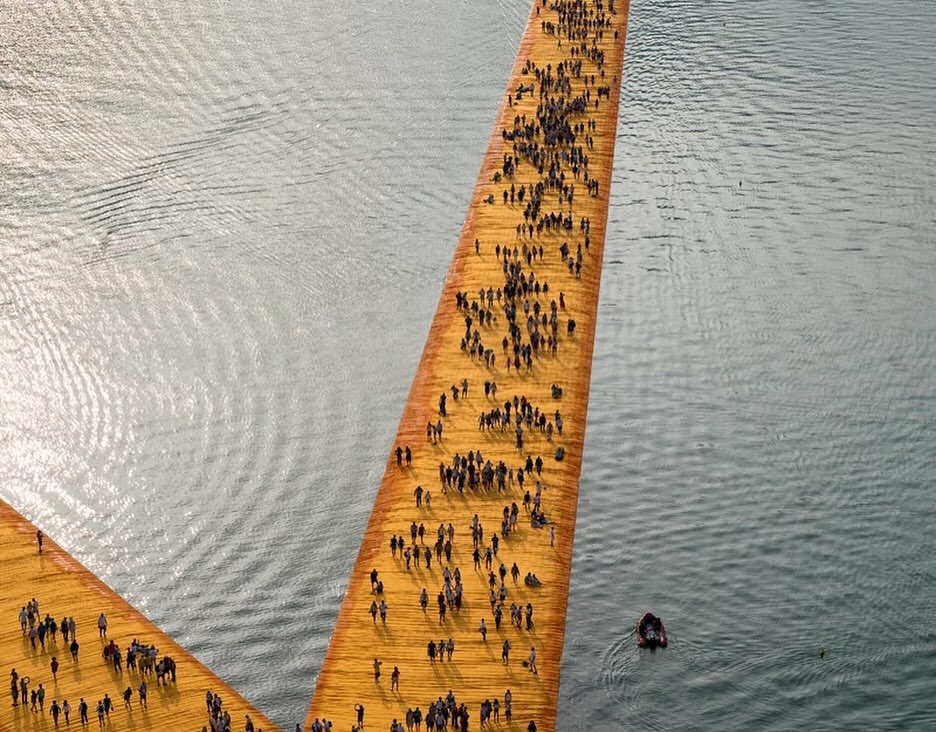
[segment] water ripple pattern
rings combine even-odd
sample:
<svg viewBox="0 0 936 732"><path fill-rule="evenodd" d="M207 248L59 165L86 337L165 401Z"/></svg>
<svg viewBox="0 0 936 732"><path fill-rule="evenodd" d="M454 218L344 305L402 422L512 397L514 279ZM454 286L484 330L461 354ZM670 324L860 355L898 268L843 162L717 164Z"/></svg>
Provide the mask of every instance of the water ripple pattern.
<svg viewBox="0 0 936 732"><path fill-rule="evenodd" d="M932 603L923 587L933 571L932 502L925 496L933 468L934 352L933 296L936 279L932 194L936 147L919 129L934 120L936 101L924 70L934 55L919 27L936 28L933 9L905 2L884 10L870 4L647 2L632 6L604 278L560 703L569 713L585 708L602 729L923 729L936 718L922 679L932 676ZM666 651L639 650L626 636L645 609L663 616L672 639Z"/></svg>
<svg viewBox="0 0 936 732"><path fill-rule="evenodd" d="M0 496L27 515L287 730L303 717L434 308L530 5L519 0L437 3L215 3L0 1ZM933 477L936 436L936 185L933 3L647 0L631 7L560 697L560 730L930 729L935 725ZM672 643L656 653L637 649L632 630L644 609L663 616Z"/></svg>

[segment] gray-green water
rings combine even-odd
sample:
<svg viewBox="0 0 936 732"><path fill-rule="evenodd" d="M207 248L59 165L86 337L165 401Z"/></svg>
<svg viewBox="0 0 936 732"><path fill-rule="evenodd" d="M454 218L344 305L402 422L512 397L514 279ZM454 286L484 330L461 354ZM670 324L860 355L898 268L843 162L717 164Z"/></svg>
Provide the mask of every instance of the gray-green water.
<svg viewBox="0 0 936 732"><path fill-rule="evenodd" d="M375 6L359 3L6 2L0 10L0 493L286 728L302 718L413 375L529 7L520 1ZM936 92L931 82L936 5L929 2L681 2L636 2L631 11L561 688L559 729L930 729L935 725L934 452L936 441L936 201ZM638 652L628 632L644 608L664 616L672 641L664 653Z"/></svg>

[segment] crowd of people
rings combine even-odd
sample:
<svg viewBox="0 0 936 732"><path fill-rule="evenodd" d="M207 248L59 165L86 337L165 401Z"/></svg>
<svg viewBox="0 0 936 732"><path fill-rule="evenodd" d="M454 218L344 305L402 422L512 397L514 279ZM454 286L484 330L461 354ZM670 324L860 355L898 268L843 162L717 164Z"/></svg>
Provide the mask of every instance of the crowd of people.
<svg viewBox="0 0 936 732"><path fill-rule="evenodd" d="M445 696L439 696L427 704L425 714L419 705L407 709L401 720L394 718L390 726L390 732L421 732L423 723L425 723L427 732L441 732L450 729L454 732L468 732L471 714L467 704L457 702L455 693L450 689ZM512 692L507 688L502 705L500 697L486 698L480 703L479 716L480 727L484 729L491 721L500 722L502 709L505 723L510 723L512 719ZM359 704L355 706L357 713L357 724L352 728L352 732L364 732L364 706ZM296 732L300 732L298 725Z"/></svg>
<svg viewBox="0 0 936 732"><path fill-rule="evenodd" d="M426 424L426 439L434 453L443 450L450 455L438 462L439 488L453 514L434 531L426 526L430 518L438 522L440 506L430 513L424 486L415 486L416 515L407 530L391 533L390 550L394 565L419 583L418 605L426 616L433 595L444 637L426 642L427 663L439 666L473 658L471 651L454 654L458 635L451 630L465 625L452 619L467 610L482 644L496 632L503 664L509 668L511 648L525 638L529 653L521 665L538 676L534 596L544 584L531 566L524 571L509 557L514 536L525 529L547 529L549 547L555 547L555 520L547 512L548 468L535 447L562 441L564 422L561 410L535 403L519 389L510 399L498 401L495 377L526 385L527 375L536 372L538 359L556 358L565 341L574 339L576 330L562 277L581 278L592 248L590 212L575 212L582 195L596 197L602 192L590 164L595 151L599 102L611 98L612 82L605 78L604 33L613 33L613 4L595 0L554 0L536 7L543 16L541 31L554 39L566 58L541 65L530 57L523 66L524 81L510 94L509 103L515 114L501 133L504 146L502 165L494 177L498 195L483 196L488 205L500 204L518 212L515 242L491 242L500 280L455 293L455 309L465 323L457 347L485 370L483 410L475 411L477 427L489 445L484 450L443 443L442 433L457 434L451 420L464 430L465 405L469 404L469 378L460 378L438 397L438 412ZM390 732L420 730L424 721L428 730L467 730L470 713L451 693L432 702L424 713L418 706L393 719ZM498 514L499 531L487 532L477 512L467 528L454 529L465 504L487 508L495 495L508 498ZM395 577L377 578L374 569L371 576L373 622L399 583ZM510 692L503 702L485 699L477 712L481 727L512 715ZM514 436L521 463L512 467L492 439L504 433ZM489 600L487 606L466 605L468 593L467 583L479 583ZM564 389L553 382L548 389L552 400L562 400ZM478 237L474 243L475 256L490 256ZM380 653L374 657L374 680L380 684ZM470 554L473 571L464 572L458 563ZM405 464L408 470L419 457L407 448ZM399 666L394 666L393 691L399 691ZM402 448L396 448L396 464L403 468ZM550 447L561 461L565 448ZM526 729L536 730L536 721L531 719Z"/></svg>
<svg viewBox="0 0 936 732"><path fill-rule="evenodd" d="M102 611L96 621L102 646L101 655L103 662L111 667L114 674L121 676L132 671L138 674L138 678L122 692L124 710L132 712L135 704L145 710L148 703L148 691L147 678L155 676L159 686L176 683L176 662L166 654L160 661L155 646L142 644L136 638L131 642L124 657L117 643L107 636L107 617ZM71 669L74 678L79 678L79 644L77 638L77 625L74 616L64 616L58 622L50 612L42 616L38 599L32 597L19 611L18 620L22 635L29 641L31 654L49 656L49 675L52 689L59 689L59 674L63 667L59 659L59 635L63 646L69 650ZM10 688L13 707L42 715L46 715L46 701L49 679L38 681L27 675L20 675L14 666L10 673ZM92 715L96 715L99 726L105 728L117 706L107 691L94 702L88 702L81 696L74 708L79 724L83 726L89 724ZM61 718L67 728L71 722L73 706L63 694L62 701L52 698L47 710L56 728ZM40 531L36 536L41 554L42 536Z"/></svg>
<svg viewBox="0 0 936 732"><path fill-rule="evenodd" d="M525 543L524 531L546 530L549 547L556 547L556 519L547 510L546 495L551 476L539 449L546 448L561 461L564 417L559 408L537 404L522 392L539 387L527 381L540 359L555 358L576 336L576 321L569 313L567 277L579 279L588 265L592 242L591 209L575 211L578 202L603 192L591 164L595 154L600 102L610 99L618 78L605 78L605 34L613 34L614 3L597 0L537 0L542 32L555 40L563 60L541 64L529 57L522 68L523 81L508 97L514 116L500 133L504 149L501 167L494 176L495 192L482 197L487 204L504 206L518 214L514 241L482 245L480 236L474 240L474 256L495 256L499 280L455 292L455 309L465 326L458 339L459 350L484 371L484 408L470 412L470 379L460 378L438 396L438 413L426 421L427 452L449 454L438 462L438 486L444 498L432 511L423 486L415 486L416 514L407 530L391 533L390 550L394 565L409 578L402 586L418 585L418 605L425 616L434 595L442 638L431 637L426 644L427 662L440 669L459 660L454 647L464 644L464 622L453 619L467 612L481 644L497 633L503 666L509 667L513 644L530 648L521 665L538 677L534 602L543 582L531 566L524 572L510 556L515 536ZM408 709L391 723L391 732L419 729L468 730L469 711L451 692L431 703L424 714L419 707ZM394 596L401 583L395 576L379 577L373 569L371 613L375 626L388 592ZM487 531L477 512L464 530L459 525L465 505L487 510L495 496L502 496L495 531ZM510 692L502 705L499 699L481 701L478 717L481 726L512 717ZM461 434L467 419L474 419L487 447L468 449L441 435ZM503 432L514 437L513 445L522 457L514 467L496 440ZM497 378L522 385L510 399L497 401ZM565 389L556 382L549 385L549 397L561 401ZM422 458L407 447L405 464L407 471ZM486 605L466 602L482 591L490 600ZM378 645L373 678L379 685L381 658ZM391 690L399 692L400 666L396 666ZM396 464L403 469L403 449L396 448ZM458 566L471 555L471 572ZM452 511L442 522L438 512ZM525 728L536 731L535 719ZM357 726L364 729L361 710ZM411 606L403 599L401 612Z"/></svg>

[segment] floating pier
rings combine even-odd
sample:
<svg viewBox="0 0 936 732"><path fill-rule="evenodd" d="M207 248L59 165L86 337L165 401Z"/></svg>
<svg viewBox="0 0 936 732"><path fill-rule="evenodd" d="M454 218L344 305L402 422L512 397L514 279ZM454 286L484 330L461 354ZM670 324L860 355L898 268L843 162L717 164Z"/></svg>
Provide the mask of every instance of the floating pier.
<svg viewBox="0 0 936 732"><path fill-rule="evenodd" d="M418 709L424 724L430 711L469 716L469 729L477 729L484 708L493 727L526 730L532 719L540 732L554 729L601 269L629 3L538 1L533 6L431 328L316 686L304 729L327 718L338 731L356 727L362 706L364 729L388 730L394 720L406 730L407 715ZM535 527L530 514L539 492L544 523ZM438 647L451 639L454 651L440 660ZM451 578L447 595L443 573L459 570L461 581ZM512 720L508 725L505 694L510 690ZM511 605L521 608L519 626L512 620ZM539 579L538 587L523 581L529 572ZM536 673L526 664L534 647ZM494 618L498 605L503 613L499 629ZM424 610L420 600L424 587L429 601ZM390 547L395 536L403 539L394 552ZM475 542L477 524L484 534Z"/></svg>
<svg viewBox="0 0 936 732"><path fill-rule="evenodd" d="M221 712L230 714L233 730L244 730L248 714L257 730L273 731L276 727L225 683L114 592L48 537L43 537L41 555L38 550L37 527L0 500L0 657L5 675L15 668L18 684L28 678L25 704L21 694L15 706L9 687L0 708L0 731L16 732L36 730L99 729L97 704L107 694L114 705L103 726L109 732L212 729L206 701L206 690L221 697ZM142 653L135 662L137 669L127 668L127 652L134 638L141 644L155 647L157 663L168 656L176 665L175 680L169 672L161 682L154 669L145 671ZM32 624L36 628L49 616L56 623L56 631L30 641L30 621L24 629L20 627L20 612L36 599L39 611ZM61 630L65 618L74 619L77 657L72 657L70 636L66 642ZM119 647L121 655L120 671L102 653L111 640ZM52 714L53 701L61 708L66 700L70 707L70 725L61 712L56 726ZM41 685L45 693L42 709L32 710L32 695ZM83 727L78 706L82 697L88 706L88 725ZM146 706L141 703L139 688L146 681ZM97 621L103 612L107 631L101 634ZM126 707L123 695L128 687L131 691L130 705ZM52 657L59 663L53 676Z"/></svg>

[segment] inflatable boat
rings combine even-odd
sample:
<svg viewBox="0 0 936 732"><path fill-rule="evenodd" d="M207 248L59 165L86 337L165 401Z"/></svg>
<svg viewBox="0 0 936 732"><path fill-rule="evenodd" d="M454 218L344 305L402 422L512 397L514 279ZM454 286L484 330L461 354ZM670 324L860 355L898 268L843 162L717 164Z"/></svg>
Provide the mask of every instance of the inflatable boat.
<svg viewBox="0 0 936 732"><path fill-rule="evenodd" d="M638 621L636 627L636 632L637 642L639 647L667 647L667 636L661 619L655 616L651 613L647 612Z"/></svg>

